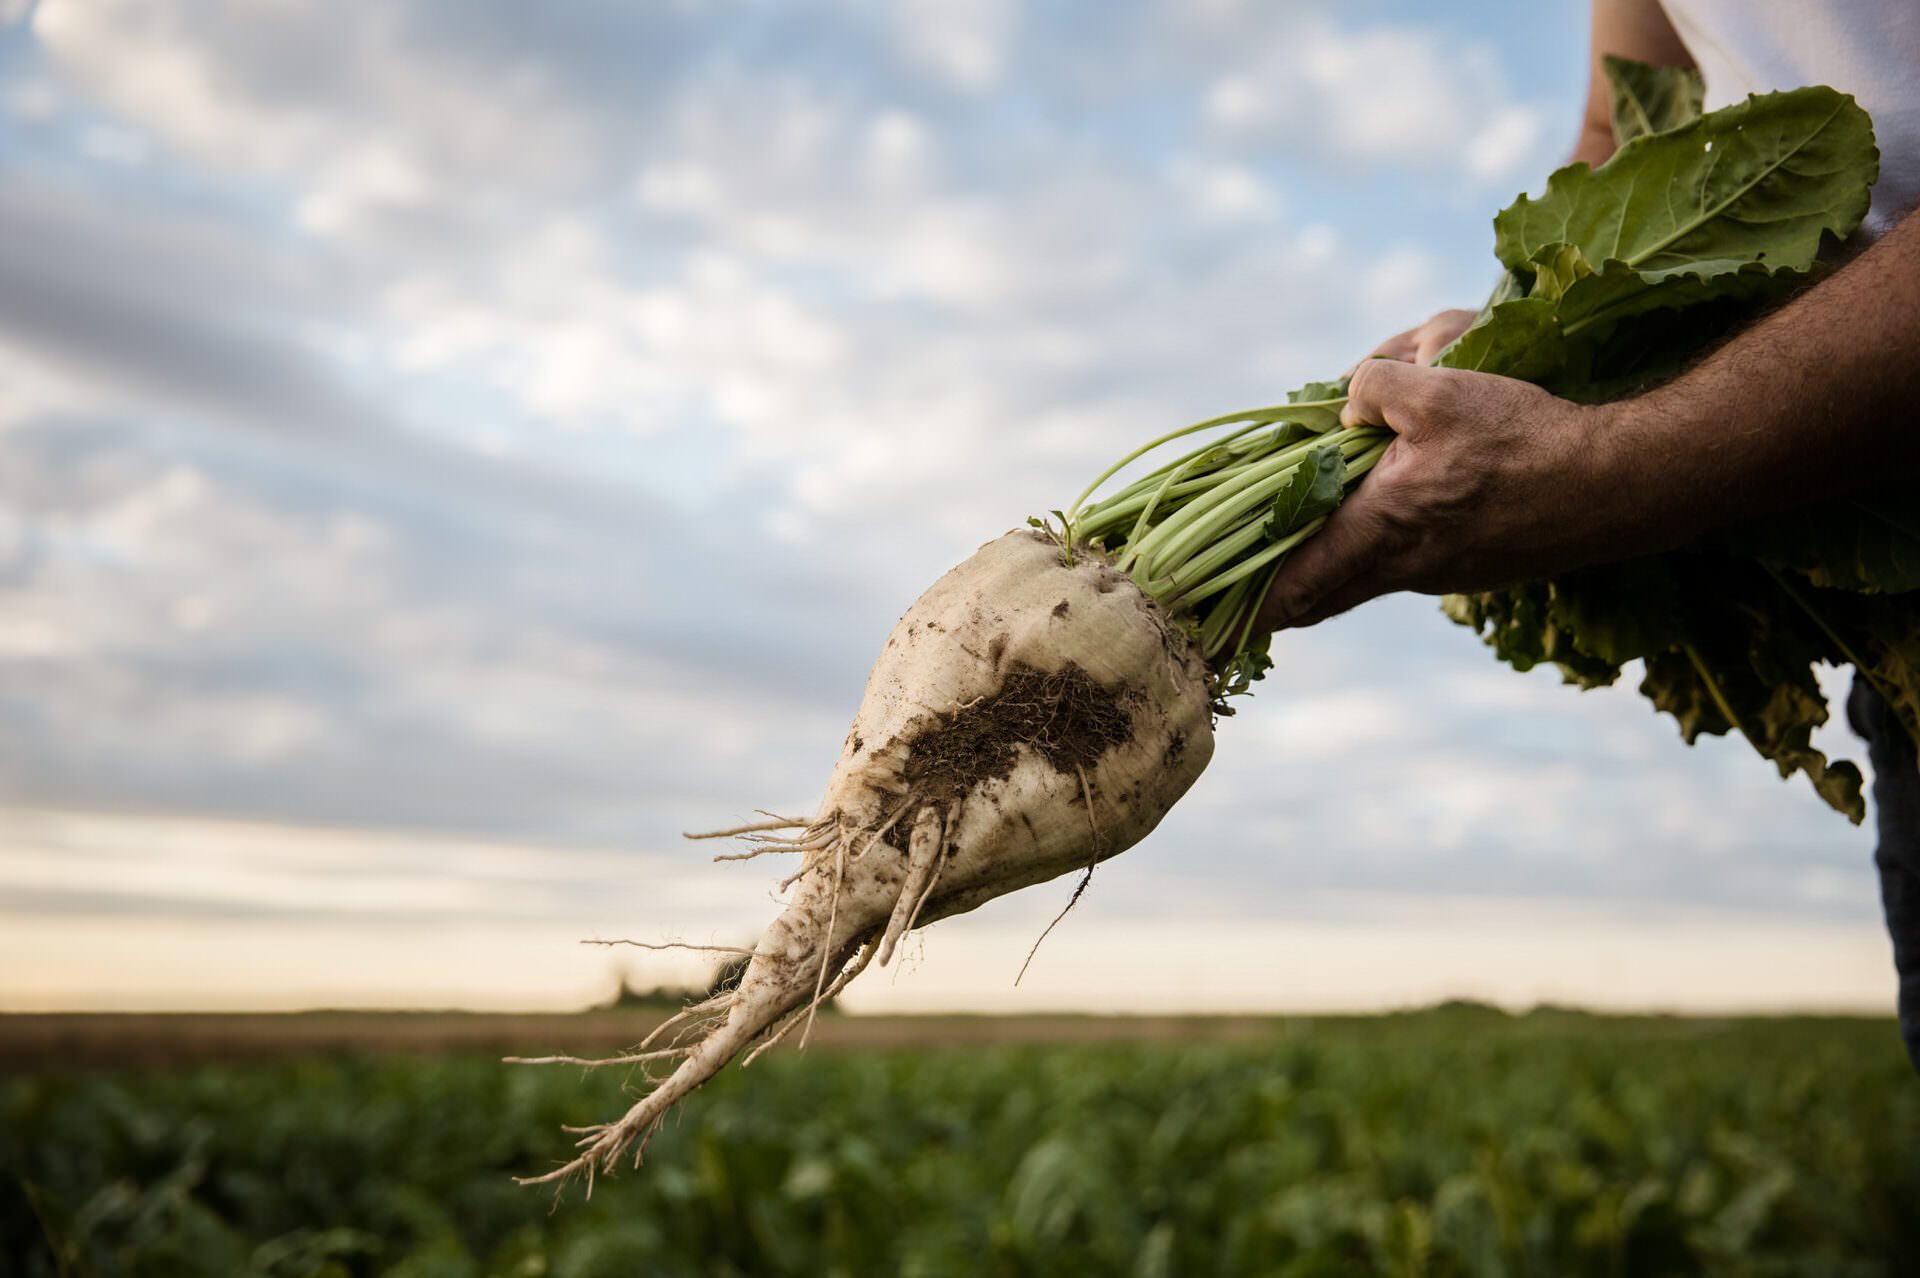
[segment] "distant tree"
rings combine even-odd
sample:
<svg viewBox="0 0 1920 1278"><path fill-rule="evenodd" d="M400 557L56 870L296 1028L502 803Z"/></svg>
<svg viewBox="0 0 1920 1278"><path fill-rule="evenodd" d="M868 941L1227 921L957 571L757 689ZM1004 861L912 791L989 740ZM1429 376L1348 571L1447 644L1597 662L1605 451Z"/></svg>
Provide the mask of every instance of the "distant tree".
<svg viewBox="0 0 1920 1278"><path fill-rule="evenodd" d="M704 989L697 986L659 985L643 989L635 985L630 971L623 966L618 972L618 988L609 1000L595 1005L592 1010L668 1009L676 1011L688 1004L712 998L736 988L750 961L747 955L730 955L720 963ZM837 1000L828 1000L818 1009L823 1013L835 1011Z"/></svg>
<svg viewBox="0 0 1920 1278"><path fill-rule="evenodd" d="M700 997L697 987L658 985L646 989L636 988L628 970L623 967L618 971L618 988L610 999L595 1006L594 1010L658 1009L677 1010L688 1002Z"/></svg>

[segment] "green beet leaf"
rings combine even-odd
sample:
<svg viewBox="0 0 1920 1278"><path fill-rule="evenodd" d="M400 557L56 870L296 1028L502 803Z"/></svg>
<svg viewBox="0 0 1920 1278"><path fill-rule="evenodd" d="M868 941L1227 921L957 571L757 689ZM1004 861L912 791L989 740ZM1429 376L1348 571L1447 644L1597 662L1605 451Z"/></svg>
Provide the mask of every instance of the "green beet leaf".
<svg viewBox="0 0 1920 1278"><path fill-rule="evenodd" d="M1338 447L1330 445L1314 449L1309 460L1297 467L1273 502L1267 526L1267 535L1275 539L1331 512L1342 500L1345 483L1345 461Z"/></svg>
<svg viewBox="0 0 1920 1278"><path fill-rule="evenodd" d="M1640 136L1672 130L1701 116L1704 102L1704 80L1697 69L1658 67L1606 54L1601 62L1612 93L1611 118L1616 141L1622 145Z"/></svg>
<svg viewBox="0 0 1920 1278"><path fill-rule="evenodd" d="M1434 359L1437 366L1485 372L1534 381L1546 381L1564 365L1566 354L1562 329L1551 299L1527 297L1498 302Z"/></svg>
<svg viewBox="0 0 1920 1278"><path fill-rule="evenodd" d="M1771 566L1798 575L1814 586L1861 592L1899 593L1920 590L1920 510L1909 491L1892 491L1813 504L1743 523L1720 534L1719 543Z"/></svg>
<svg viewBox="0 0 1920 1278"><path fill-rule="evenodd" d="M1314 433L1324 433L1338 427L1340 410L1344 405L1347 392L1347 378L1334 381L1309 383L1296 390L1288 392L1286 405L1264 410L1262 416L1271 421L1296 423Z"/></svg>
<svg viewBox="0 0 1920 1278"><path fill-rule="evenodd" d="M1596 270L1575 245L1558 242L1539 251L1533 295L1552 301L1565 338L1591 344L1606 340L1623 321L1656 309L1680 309L1719 298L1759 301L1783 296L1804 282L1805 274L1791 269L1771 269L1760 261L1726 261L1702 263L1699 270L1681 268L1641 273L1620 259L1608 259Z"/></svg>
<svg viewBox="0 0 1920 1278"><path fill-rule="evenodd" d="M1304 402L1318 402L1343 398L1347 395L1348 380L1345 376L1336 380L1323 382L1311 382L1294 391L1288 392L1288 404L1298 404Z"/></svg>
<svg viewBox="0 0 1920 1278"><path fill-rule="evenodd" d="M1773 269L1810 270L1826 237L1843 238L1864 216L1879 164L1869 117L1851 98L1820 86L1754 97L1666 132L1635 137L1597 170L1575 163L1553 174L1541 199L1524 195L1495 218L1497 256L1511 270L1530 268L1537 254L1555 243L1573 244L1590 263L1616 259L1636 270L1719 274L1738 263L1763 262Z"/></svg>
<svg viewBox="0 0 1920 1278"><path fill-rule="evenodd" d="M1620 152L1599 170L1573 165L1554 174L1542 199L1521 198L1496 218L1497 251L1508 273L1475 324L1436 363L1525 378L1582 403L1622 398L1678 372L1690 358L1820 272L1822 246L1850 234L1864 213L1879 164L1869 120L1851 99L1822 87L1760 97L1702 116L1698 79L1679 72L1621 64L1609 66ZM1629 661L1644 662L1643 695L1676 719L1684 738L1739 731L1785 775L1804 773L1825 801L1857 822L1865 815L1858 768L1829 760L1811 745L1811 732L1829 717L1814 671L1821 662L1853 664L1891 703L1911 732L1920 724L1920 517L1907 494L1891 493L1815 505L1728 529L1683 552L1587 569L1547 582L1443 601L1447 615L1478 630L1500 658L1522 670L1550 661L1579 686L1610 685Z"/></svg>

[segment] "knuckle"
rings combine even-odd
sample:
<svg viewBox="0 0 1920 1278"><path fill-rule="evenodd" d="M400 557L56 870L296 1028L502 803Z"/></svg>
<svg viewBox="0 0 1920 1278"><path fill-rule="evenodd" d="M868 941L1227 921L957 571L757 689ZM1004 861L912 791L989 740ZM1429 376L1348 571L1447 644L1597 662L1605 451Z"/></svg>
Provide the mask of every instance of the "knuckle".
<svg viewBox="0 0 1920 1278"><path fill-rule="evenodd" d="M1351 399L1370 393L1381 368L1386 367L1391 361L1387 359L1371 358L1362 362L1354 371L1349 380L1348 394Z"/></svg>
<svg viewBox="0 0 1920 1278"><path fill-rule="evenodd" d="M1283 618L1295 618L1305 613L1314 598L1310 593L1299 589L1290 589L1282 592L1277 592L1272 601L1272 612Z"/></svg>
<svg viewBox="0 0 1920 1278"><path fill-rule="evenodd" d="M1450 380L1442 370L1427 370L1420 376L1409 380L1401 391L1401 400L1404 408L1423 424L1430 424L1434 419L1443 415L1451 394Z"/></svg>

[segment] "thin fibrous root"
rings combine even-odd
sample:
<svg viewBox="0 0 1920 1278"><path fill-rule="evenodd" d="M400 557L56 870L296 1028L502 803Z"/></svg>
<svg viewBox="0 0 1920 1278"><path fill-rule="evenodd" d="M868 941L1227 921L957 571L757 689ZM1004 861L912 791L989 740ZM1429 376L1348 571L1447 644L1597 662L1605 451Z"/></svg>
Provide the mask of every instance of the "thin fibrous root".
<svg viewBox="0 0 1920 1278"><path fill-rule="evenodd" d="M669 1045L677 1045L691 1027L684 1022L700 1022L725 1013L726 1007L712 1008L699 1005L678 1012L654 1028L640 1044L636 1050L646 1050L669 1029L677 1029L674 1035L669 1041Z"/></svg>
<svg viewBox="0 0 1920 1278"><path fill-rule="evenodd" d="M714 862L741 861L749 860L770 853L794 853L809 850L806 846L773 845L757 847L745 852L714 855Z"/></svg>
<svg viewBox="0 0 1920 1278"><path fill-rule="evenodd" d="M646 1124L644 1132L632 1138L621 1135L619 1123L602 1124L585 1128L567 1128L571 1132L583 1133L575 1147L586 1150L562 1166L539 1176L514 1179L518 1185L553 1183L563 1186L565 1181L577 1172L584 1172L587 1179L587 1199L591 1199L597 1170L613 1171L617 1160L628 1139L633 1139L635 1148L635 1167L639 1165L652 1132L659 1127L657 1118Z"/></svg>
<svg viewBox="0 0 1920 1278"><path fill-rule="evenodd" d="M566 1179L576 1171L585 1170L587 1182L586 1198L590 1201L595 1183L595 1166L589 1162L583 1166L578 1158L546 1174L536 1177L513 1177L517 1185L527 1186L549 1183L555 1183L555 1209L557 1209Z"/></svg>
<svg viewBox="0 0 1920 1278"><path fill-rule="evenodd" d="M644 1050L669 1028L687 1019L725 1009L731 1006L735 997L735 991L728 991L697 1004L689 1005L655 1027L639 1045L640 1049Z"/></svg>
<svg viewBox="0 0 1920 1278"><path fill-rule="evenodd" d="M843 865L849 840L846 836L836 835L819 846L806 849L808 853L799 869L780 882L775 894L785 891L817 866L828 860L827 849L831 847ZM886 827L882 827L882 832L891 826L891 820Z"/></svg>
<svg viewBox="0 0 1920 1278"><path fill-rule="evenodd" d="M741 835L742 840L752 844L785 846L804 846L829 842L833 835L833 828L830 824L809 827L799 835L787 836L768 834Z"/></svg>
<svg viewBox="0 0 1920 1278"><path fill-rule="evenodd" d="M820 1003L830 960L832 956L830 944L837 918L837 907L845 886L846 846L844 842L840 846L828 919L822 942L822 961L812 1000L807 1009L807 1029L802 1033L801 1045L803 1049L810 1034L815 1011Z"/></svg>
<svg viewBox="0 0 1920 1278"><path fill-rule="evenodd" d="M649 943L626 939L595 939L581 939L580 945L625 946L653 950L687 950L724 953L753 957L758 952L751 948L671 942L663 943Z"/></svg>
<svg viewBox="0 0 1920 1278"><path fill-rule="evenodd" d="M754 1047L741 1061L742 1068L750 1064L760 1055L780 1042L805 1019L810 1020L814 1008L838 995L841 990L864 970L877 952L877 947L870 942L863 945L857 959L837 976L832 984L804 1009L798 1009L775 1031L764 1041Z"/></svg>
<svg viewBox="0 0 1920 1278"><path fill-rule="evenodd" d="M843 868L850 840L846 837L837 836L816 848L808 850L821 853L804 859L801 868L780 883L775 892L784 892L806 874L828 859L825 849L830 846L834 848L835 854ZM901 804L890 818L876 831L852 858L857 859L890 830L911 805L910 799Z"/></svg>
<svg viewBox="0 0 1920 1278"><path fill-rule="evenodd" d="M804 848L823 845L832 841L832 833L829 829L822 831L812 831L800 836L789 837L761 836L741 836L749 846L783 848Z"/></svg>
<svg viewBox="0 0 1920 1278"><path fill-rule="evenodd" d="M615 1057L594 1059L569 1056L524 1057L510 1056L502 1058L503 1063L531 1065L559 1064L580 1066L588 1069L640 1063L689 1055L693 1049L689 1047L668 1048Z"/></svg>
<svg viewBox="0 0 1920 1278"><path fill-rule="evenodd" d="M748 851L715 855L715 862L749 860L768 853L805 853L830 846L837 836L830 824L808 828L802 835L790 838L770 836L753 836L746 840L752 845Z"/></svg>
<svg viewBox="0 0 1920 1278"><path fill-rule="evenodd" d="M620 1156L631 1140L634 1148L634 1166L639 1166L652 1133L660 1127L661 1117L655 1115L636 1125L641 1130L628 1132L631 1111L627 1117L615 1122L582 1127L565 1127L566 1132L581 1135L574 1147L585 1151L563 1165L539 1176L514 1179L523 1186L550 1183L562 1184L575 1173L584 1172L587 1177L587 1197L591 1198L596 1170L613 1171Z"/></svg>
<svg viewBox="0 0 1920 1278"><path fill-rule="evenodd" d="M732 828L708 832L683 832L683 838L697 840L730 837L762 831L803 827L808 826L810 822L802 819L779 817L769 813L762 813L773 819L765 822L754 823Z"/></svg>
<svg viewBox="0 0 1920 1278"><path fill-rule="evenodd" d="M575 1142L575 1147L580 1148L597 1144L604 1138L605 1134L613 1128L616 1124L604 1124L583 1129L584 1134L581 1140Z"/></svg>
<svg viewBox="0 0 1920 1278"><path fill-rule="evenodd" d="M1100 858L1101 838L1095 815L1091 787L1084 767L1075 765L1081 784L1091 832L1092 854L1083 876L1067 904L1037 939L1014 982L1017 987L1040 946L1053 929L1070 912L1090 883L1093 871Z"/></svg>

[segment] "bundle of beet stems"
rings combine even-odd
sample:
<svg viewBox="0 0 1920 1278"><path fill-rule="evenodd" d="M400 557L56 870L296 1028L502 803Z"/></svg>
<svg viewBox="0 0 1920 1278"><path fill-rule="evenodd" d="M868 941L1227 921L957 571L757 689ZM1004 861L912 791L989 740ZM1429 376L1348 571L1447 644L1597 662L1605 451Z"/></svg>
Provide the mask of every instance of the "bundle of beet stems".
<svg viewBox="0 0 1920 1278"><path fill-rule="evenodd" d="M1254 620L1275 572L1393 445L1386 429L1341 427L1345 383L1310 384L1281 405L1209 419L1150 442L1107 470L1066 510L989 543L922 594L889 635L816 812L718 832L750 842L733 860L777 853L798 857L787 905L756 943L737 987L683 1009L630 1053L603 1060L540 1058L586 1066L673 1067L619 1119L581 1130L578 1155L534 1182L611 1169L629 1149L637 1162L648 1134L670 1108L744 1050L750 1059L792 1033L876 959L885 965L905 934L1014 890L1091 867L1144 838L1197 778L1212 755L1214 719L1271 664ZM1524 197L1496 220L1498 251L1509 273L1477 323L1436 362L1529 378L1564 393L1599 397L1608 378L1630 387L1637 330L1704 302L1777 296L1814 270L1822 240L1847 234L1863 213L1875 155L1863 111L1830 89L1777 94L1703 117L1684 91L1659 97L1617 78L1637 126L1608 166L1562 170L1537 202ZM1096 501L1089 498L1123 469L1192 435L1204 441Z"/></svg>

